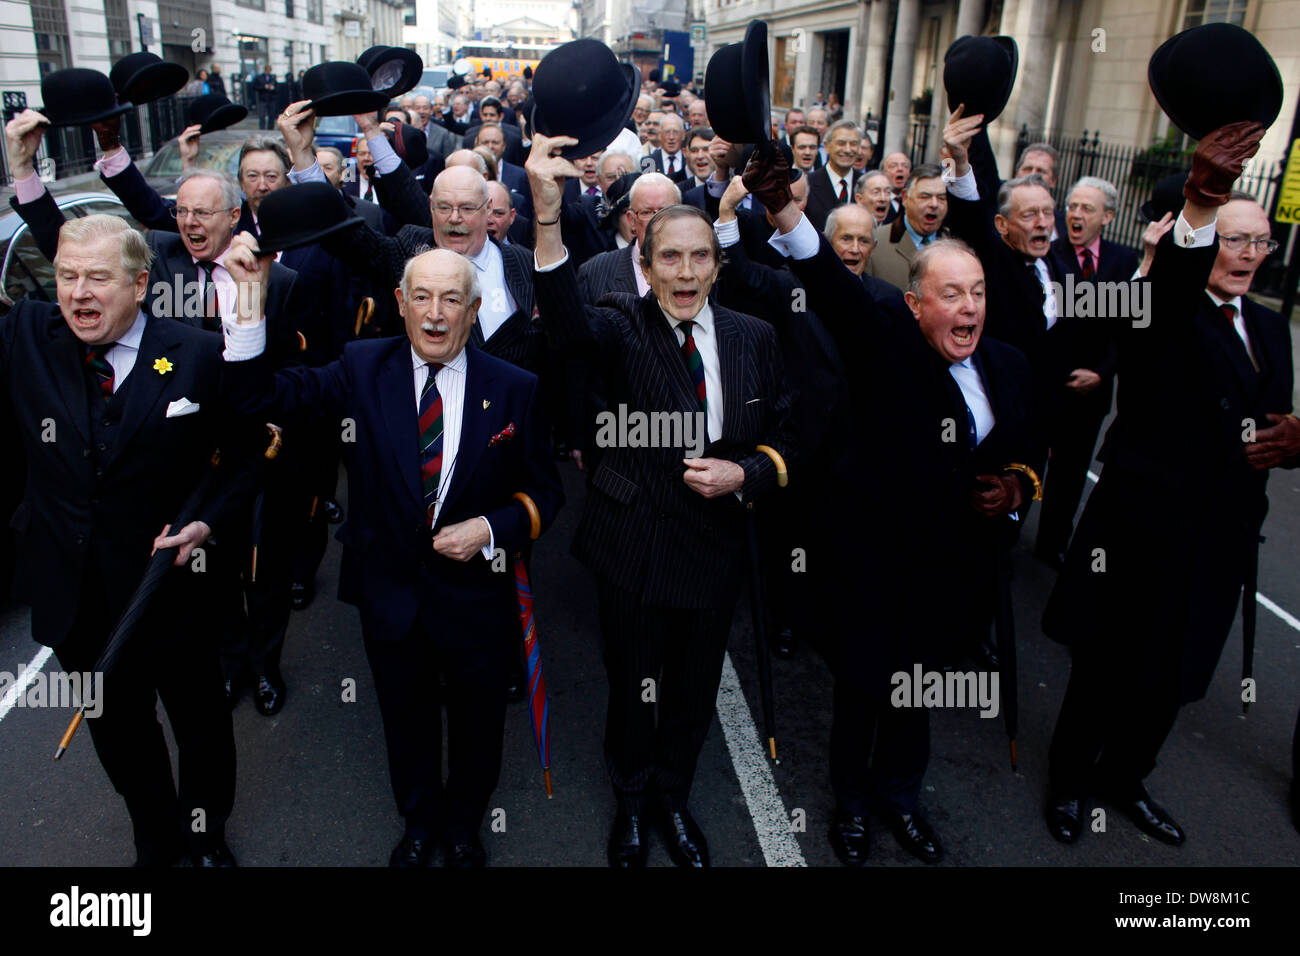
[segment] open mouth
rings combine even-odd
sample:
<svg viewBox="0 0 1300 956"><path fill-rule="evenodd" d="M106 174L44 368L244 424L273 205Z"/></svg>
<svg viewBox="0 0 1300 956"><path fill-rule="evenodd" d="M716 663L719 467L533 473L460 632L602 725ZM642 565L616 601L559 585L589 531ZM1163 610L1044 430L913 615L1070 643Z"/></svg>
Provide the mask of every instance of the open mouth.
<svg viewBox="0 0 1300 956"><path fill-rule="evenodd" d="M187 233L186 238L192 250L197 250L206 247L208 237L204 234Z"/></svg>
<svg viewBox="0 0 1300 956"><path fill-rule="evenodd" d="M427 344L431 346L437 346L443 344L447 339L449 335L449 326L444 323L423 322L421 326L422 339Z"/></svg>
<svg viewBox="0 0 1300 956"><path fill-rule="evenodd" d="M938 221L937 215L931 213L923 214L923 223L927 228L932 227L937 225Z"/></svg>
<svg viewBox="0 0 1300 956"><path fill-rule="evenodd" d="M99 321L102 314L99 310L88 308L79 308L72 311L74 320L78 326L85 328L94 327Z"/></svg>
<svg viewBox="0 0 1300 956"><path fill-rule="evenodd" d="M672 298L675 304L680 307L686 307L691 305L697 298L697 292L694 290L677 290L672 293Z"/></svg>
<svg viewBox="0 0 1300 956"><path fill-rule="evenodd" d="M954 327L951 333L951 337L960 348L970 347L974 344L976 335L976 326L972 324Z"/></svg>
<svg viewBox="0 0 1300 956"><path fill-rule="evenodd" d="M1232 279L1243 280L1247 280L1251 278L1254 270L1238 269L1236 270L1230 270L1229 275Z"/></svg>

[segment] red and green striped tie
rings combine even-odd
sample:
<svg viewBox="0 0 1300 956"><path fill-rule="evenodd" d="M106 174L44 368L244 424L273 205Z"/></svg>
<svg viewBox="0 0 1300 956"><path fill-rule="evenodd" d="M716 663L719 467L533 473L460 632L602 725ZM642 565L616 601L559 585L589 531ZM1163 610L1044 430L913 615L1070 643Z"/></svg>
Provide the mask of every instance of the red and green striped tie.
<svg viewBox="0 0 1300 956"><path fill-rule="evenodd" d="M684 321L680 323L685 337L682 346L682 351L691 380L694 386L701 410L707 412L707 403L705 377L702 360L693 338L694 321Z"/></svg>
<svg viewBox="0 0 1300 956"><path fill-rule="evenodd" d="M106 404L112 399L115 373L113 367L106 358L107 351L112 348L113 343L97 346L88 346L84 364L90 375L91 383L97 386Z"/></svg>
<svg viewBox="0 0 1300 956"><path fill-rule="evenodd" d="M432 528L438 496L441 473L443 446L443 402L436 386L436 374L444 365L427 362L428 373L419 404L418 430L419 434L418 446L422 489L426 510L426 522Z"/></svg>

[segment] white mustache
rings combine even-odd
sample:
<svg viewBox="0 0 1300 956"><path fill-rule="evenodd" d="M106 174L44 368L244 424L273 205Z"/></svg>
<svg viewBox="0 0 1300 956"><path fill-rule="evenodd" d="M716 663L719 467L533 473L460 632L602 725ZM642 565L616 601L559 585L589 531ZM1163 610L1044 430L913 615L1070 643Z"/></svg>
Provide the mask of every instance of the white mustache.
<svg viewBox="0 0 1300 956"><path fill-rule="evenodd" d="M468 235L470 231L467 227L461 227L449 226L445 228L445 232L450 235Z"/></svg>
<svg viewBox="0 0 1300 956"><path fill-rule="evenodd" d="M449 327L446 323L438 324L428 321L422 323L421 327L423 331L434 333L445 333L449 331Z"/></svg>

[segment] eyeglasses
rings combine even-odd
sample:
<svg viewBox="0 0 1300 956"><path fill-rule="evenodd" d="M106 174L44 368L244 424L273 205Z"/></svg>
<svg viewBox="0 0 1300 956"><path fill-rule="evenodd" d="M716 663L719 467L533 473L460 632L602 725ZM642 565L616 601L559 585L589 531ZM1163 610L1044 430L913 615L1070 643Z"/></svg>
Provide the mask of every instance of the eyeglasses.
<svg viewBox="0 0 1300 956"><path fill-rule="evenodd" d="M647 222L655 216L661 209L644 209L642 210L630 210L636 218L643 222Z"/></svg>
<svg viewBox="0 0 1300 956"><path fill-rule="evenodd" d="M1238 251L1248 244L1253 245L1257 252L1264 255L1272 254L1278 247L1280 243L1270 238L1252 238L1240 235L1219 236L1220 245L1230 251Z"/></svg>
<svg viewBox="0 0 1300 956"><path fill-rule="evenodd" d="M435 203L433 207L435 213L440 216L445 218L451 216L453 210L458 210L462 218L468 218L487 204L487 199L475 205L462 204L456 205L445 203Z"/></svg>
<svg viewBox="0 0 1300 956"><path fill-rule="evenodd" d="M191 215L196 218L206 220L224 213L226 210L191 209L187 207L179 206L172 206L169 211L172 217L178 220L183 220L187 218Z"/></svg>
<svg viewBox="0 0 1300 956"><path fill-rule="evenodd" d="M252 183L263 181L269 186L273 187L281 181L282 174L274 172L262 173L255 171L245 171L240 177Z"/></svg>

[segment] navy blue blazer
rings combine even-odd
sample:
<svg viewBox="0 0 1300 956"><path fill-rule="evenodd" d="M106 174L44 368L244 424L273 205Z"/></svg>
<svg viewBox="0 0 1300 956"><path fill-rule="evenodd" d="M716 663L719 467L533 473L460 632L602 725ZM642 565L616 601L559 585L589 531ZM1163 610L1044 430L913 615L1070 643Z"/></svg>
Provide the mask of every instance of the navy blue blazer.
<svg viewBox="0 0 1300 956"><path fill-rule="evenodd" d="M342 444L349 480L348 518L335 537L344 545L338 598L359 608L368 637L399 641L419 619L439 647L481 647L485 640L519 640L513 566L498 570L480 555L461 563L434 552L418 477L417 416L410 344L406 336L350 342L340 359L322 367L274 370L266 358L227 363L223 392L238 410L253 417L314 413L356 439ZM462 427L454 474L434 530L483 515L492 525L496 547L513 556L529 542L529 521L524 507L511 496L522 490L536 502L544 529L550 525L564 500L538 398L537 376L468 346Z"/></svg>

